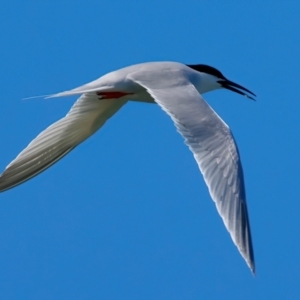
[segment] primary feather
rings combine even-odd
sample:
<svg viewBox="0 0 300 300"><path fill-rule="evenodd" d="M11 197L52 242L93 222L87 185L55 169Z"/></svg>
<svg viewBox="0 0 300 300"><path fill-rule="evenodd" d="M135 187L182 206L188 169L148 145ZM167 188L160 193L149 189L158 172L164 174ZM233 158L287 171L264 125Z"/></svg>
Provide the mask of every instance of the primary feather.
<svg viewBox="0 0 300 300"><path fill-rule="evenodd" d="M0 177L0 191L4 191L13 187L37 175L49 167L64 156L79 144L99 129L106 121L109 118L121 108L127 101L121 100L119 101L99 100L96 94L87 94L82 95L77 101L65 117L56 122L43 131L15 158L6 168Z"/></svg>
<svg viewBox="0 0 300 300"><path fill-rule="evenodd" d="M204 100L195 88L181 71L174 70L164 81L155 81L155 73L151 72L134 73L129 76L131 79L145 87L155 100L161 107L172 119L179 132L184 138L186 143L192 152L203 175L211 196L224 223L238 249L254 274L255 268L250 226L247 209L243 173L238 151L236 144L228 126L222 120Z"/></svg>

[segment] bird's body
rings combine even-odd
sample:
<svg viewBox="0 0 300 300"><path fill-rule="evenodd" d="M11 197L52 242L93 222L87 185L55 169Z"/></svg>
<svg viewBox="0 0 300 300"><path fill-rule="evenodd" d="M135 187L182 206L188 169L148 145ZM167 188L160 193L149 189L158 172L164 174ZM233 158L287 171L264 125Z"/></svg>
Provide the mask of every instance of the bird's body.
<svg viewBox="0 0 300 300"><path fill-rule="evenodd" d="M128 96L122 97L122 100L129 100L154 103L155 101L149 94L145 88L133 81L129 76L137 72L145 73L150 73L158 79L163 77L163 73L167 72L169 76L174 72L179 71L185 74L192 83L198 86L199 80L199 73L185 65L174 62L164 62L162 67L160 62L150 62L148 63L143 63L130 66L108 73L89 83L72 90L52 95L49 97L58 97L67 96L85 93L98 92L98 93L105 92L121 92L128 93ZM205 90L202 91L200 87L204 88L204 85L200 85L199 93L204 93Z"/></svg>
<svg viewBox="0 0 300 300"><path fill-rule="evenodd" d="M9 164L0 177L0 192L9 189L25 181L38 174L50 166L95 132L115 113L129 100L151 103L156 103L171 117L181 135L192 152L208 186L212 198L235 244L251 269L254 273L254 261L244 185L243 172L238 151L234 140L229 128L204 100L201 95L206 92L223 87L251 98L248 94L255 95L241 86L226 79L217 69L204 65L186 65L174 62L153 62L130 66L107 74L92 82L72 90L52 95L48 98L76 95L81 95L66 116L55 123L42 132Z"/></svg>

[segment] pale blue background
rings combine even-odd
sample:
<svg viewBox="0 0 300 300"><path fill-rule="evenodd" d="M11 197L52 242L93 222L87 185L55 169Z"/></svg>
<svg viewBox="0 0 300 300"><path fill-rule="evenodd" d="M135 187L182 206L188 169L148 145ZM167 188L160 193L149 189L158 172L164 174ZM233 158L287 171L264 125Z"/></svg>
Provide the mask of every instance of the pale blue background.
<svg viewBox="0 0 300 300"><path fill-rule="evenodd" d="M130 103L108 122L103 129L46 172L21 186L1 194L0 209L0 299L300 299L300 241L299 156L300 66L299 1L202 1L198 0L98 1L51 0L47 1L6 0L1 2L0 51L1 80L0 129L1 148L0 163L2 169L43 129L67 113L75 98L20 100L24 97L63 91L93 80L109 71L132 64L146 61L171 60L187 63L206 63L218 68L230 79L250 89L258 95L256 103L224 89L204 96L230 126L238 143L244 169L257 269L257 276L253 277L233 244L218 215L194 159L168 117L155 105Z"/></svg>

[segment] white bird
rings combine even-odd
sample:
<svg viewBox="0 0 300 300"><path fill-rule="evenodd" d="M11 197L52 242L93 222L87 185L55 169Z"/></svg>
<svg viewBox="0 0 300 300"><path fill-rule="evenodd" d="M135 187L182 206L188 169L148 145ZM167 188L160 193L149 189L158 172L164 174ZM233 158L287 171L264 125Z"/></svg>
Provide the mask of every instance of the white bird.
<svg viewBox="0 0 300 300"><path fill-rule="evenodd" d="M255 272L254 257L246 201L243 172L237 147L229 127L203 99L201 94L220 88L225 88L253 99L250 95L256 96L245 88L225 78L221 72L214 68L206 65L186 65L174 62L149 62L130 66L107 74L87 84L71 90L48 96L48 98L82 94L65 117L57 121L39 134L6 168L0 176L0 191L4 191L20 184L40 173L49 167L94 133L129 100L156 103L172 118L179 132L192 152L208 187L211 196L221 217L235 244L253 273Z"/></svg>

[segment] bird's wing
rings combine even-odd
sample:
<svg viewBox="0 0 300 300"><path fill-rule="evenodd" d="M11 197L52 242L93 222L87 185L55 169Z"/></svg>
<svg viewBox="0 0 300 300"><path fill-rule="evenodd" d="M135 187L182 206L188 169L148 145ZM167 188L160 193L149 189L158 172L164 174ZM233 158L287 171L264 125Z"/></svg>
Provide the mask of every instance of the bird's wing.
<svg viewBox="0 0 300 300"><path fill-rule="evenodd" d="M0 176L0 192L11 188L33 177L49 167L64 156L79 144L95 132L115 113L127 102L123 100L99 100L96 94L86 93L79 98L65 117L56 122L43 131L15 158L6 168Z"/></svg>
<svg viewBox="0 0 300 300"><path fill-rule="evenodd" d="M247 209L243 173L238 150L229 128L206 102L182 72L170 72L169 70L164 74L157 75L146 72L138 72L128 75L129 78L144 87L160 106L173 120L179 132L184 138L186 143L194 155L209 190L210 194L225 225L230 234L233 241L253 273L255 268L250 228Z"/></svg>

